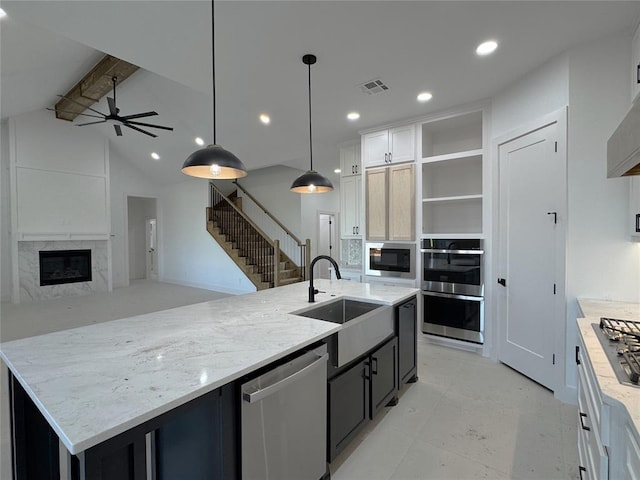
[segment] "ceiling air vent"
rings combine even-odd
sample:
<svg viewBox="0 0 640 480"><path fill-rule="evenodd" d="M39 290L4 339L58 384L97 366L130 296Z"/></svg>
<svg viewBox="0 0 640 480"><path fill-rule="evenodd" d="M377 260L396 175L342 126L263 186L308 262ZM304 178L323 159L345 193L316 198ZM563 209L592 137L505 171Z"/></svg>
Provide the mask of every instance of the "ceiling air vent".
<svg viewBox="0 0 640 480"><path fill-rule="evenodd" d="M371 95L378 94L383 92L389 90L389 88L382 80L378 78L378 79L371 80L360 85L359 86L362 92Z"/></svg>

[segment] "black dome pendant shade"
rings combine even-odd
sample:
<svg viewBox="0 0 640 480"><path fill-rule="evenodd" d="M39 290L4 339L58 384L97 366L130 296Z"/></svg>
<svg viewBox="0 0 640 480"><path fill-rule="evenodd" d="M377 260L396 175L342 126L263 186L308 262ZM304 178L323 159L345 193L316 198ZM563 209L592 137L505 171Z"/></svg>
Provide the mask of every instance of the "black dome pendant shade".
<svg viewBox="0 0 640 480"><path fill-rule="evenodd" d="M212 22L212 82L213 104L213 144L209 145L205 148L198 150L190 155L185 161L181 170L184 174L198 178L217 179L233 179L243 177L247 175L246 167L234 154L226 150L216 143L216 119L215 114L216 108L215 85L215 40L214 17L214 0L212 0L211 8Z"/></svg>
<svg viewBox="0 0 640 480"><path fill-rule="evenodd" d="M313 169L312 144L311 111L311 65L315 64L317 59L315 55L307 54L302 57L302 62L308 66L308 93L309 115L309 138L310 160L310 168L308 171L296 178L290 188L291 191L298 193L323 193L332 191L334 188L330 180L314 170Z"/></svg>

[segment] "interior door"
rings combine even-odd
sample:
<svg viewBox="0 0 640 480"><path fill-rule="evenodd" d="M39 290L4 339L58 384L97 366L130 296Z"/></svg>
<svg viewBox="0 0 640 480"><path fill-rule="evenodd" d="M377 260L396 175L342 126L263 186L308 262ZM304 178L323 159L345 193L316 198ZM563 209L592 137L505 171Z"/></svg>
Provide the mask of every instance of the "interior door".
<svg viewBox="0 0 640 480"><path fill-rule="evenodd" d="M326 255L337 260L336 255L339 252L334 252L334 245L337 244L336 239L336 231L335 216L332 214L319 213L319 221L318 244L317 251L318 255ZM327 279L331 278L329 270L330 262L318 262L315 267L316 271L315 278L320 278Z"/></svg>
<svg viewBox="0 0 640 480"><path fill-rule="evenodd" d="M147 246L146 255L146 278L149 279L157 280L157 219L146 219L146 248Z"/></svg>
<svg viewBox="0 0 640 480"><path fill-rule="evenodd" d="M556 354L564 322L563 310L560 306L559 286L563 285L564 270L558 263L561 245L558 241L566 196L564 181L566 174L566 156L558 150L558 122L554 122L499 145L500 206L498 263L499 267L498 306L499 328L499 360L553 391L557 384Z"/></svg>

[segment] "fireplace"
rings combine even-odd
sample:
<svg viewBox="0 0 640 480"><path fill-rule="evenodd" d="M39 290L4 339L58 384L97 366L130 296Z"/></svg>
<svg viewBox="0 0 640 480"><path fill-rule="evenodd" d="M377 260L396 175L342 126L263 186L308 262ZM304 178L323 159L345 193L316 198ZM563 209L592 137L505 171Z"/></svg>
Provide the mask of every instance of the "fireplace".
<svg viewBox="0 0 640 480"><path fill-rule="evenodd" d="M40 279L40 286L84 282L88 282L92 281L91 255L91 249L84 250L65 250L39 251Z"/></svg>

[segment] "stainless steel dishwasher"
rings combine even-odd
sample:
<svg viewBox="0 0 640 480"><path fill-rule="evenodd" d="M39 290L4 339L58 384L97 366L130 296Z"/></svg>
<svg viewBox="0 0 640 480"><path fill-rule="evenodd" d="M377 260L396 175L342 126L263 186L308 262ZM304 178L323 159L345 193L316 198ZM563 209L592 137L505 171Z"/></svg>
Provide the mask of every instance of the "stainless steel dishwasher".
<svg viewBox="0 0 640 480"><path fill-rule="evenodd" d="M249 480L318 480L324 477L327 470L326 457L327 399L327 346L323 345L306 352L262 375L243 384L241 388L242 479Z"/></svg>

